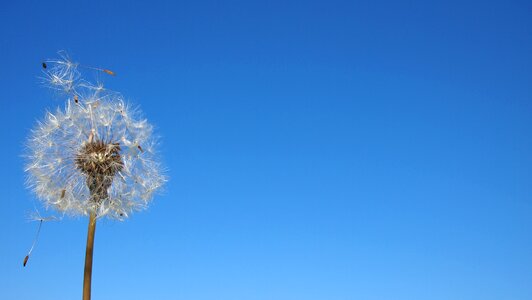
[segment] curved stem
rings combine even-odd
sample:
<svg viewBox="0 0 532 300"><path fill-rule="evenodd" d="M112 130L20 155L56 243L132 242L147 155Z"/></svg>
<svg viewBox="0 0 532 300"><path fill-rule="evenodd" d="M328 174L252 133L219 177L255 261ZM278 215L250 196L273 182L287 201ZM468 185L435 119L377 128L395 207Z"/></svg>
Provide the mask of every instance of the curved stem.
<svg viewBox="0 0 532 300"><path fill-rule="evenodd" d="M96 214L93 212L90 213L87 237L86 253L85 260L84 276L83 289L83 300L91 300L91 282L92 272L93 252L94 240L96 225Z"/></svg>

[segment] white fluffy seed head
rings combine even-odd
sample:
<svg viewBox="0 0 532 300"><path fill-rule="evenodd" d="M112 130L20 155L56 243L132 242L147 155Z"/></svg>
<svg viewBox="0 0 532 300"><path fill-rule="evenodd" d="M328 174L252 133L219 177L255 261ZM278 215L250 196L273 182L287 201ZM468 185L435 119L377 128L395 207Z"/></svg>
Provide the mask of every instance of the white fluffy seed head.
<svg viewBox="0 0 532 300"><path fill-rule="evenodd" d="M104 216L120 219L127 218L132 212L146 208L152 197L165 183L166 179L156 153L156 142L151 124L141 117L139 111L128 106L121 95L89 84L79 79L77 65L65 60L48 61L46 73L52 87L63 90L69 98L64 108L46 114L33 130L27 142L27 165L25 169L28 175L27 181L28 185L46 206L54 208L60 212L72 215L86 215L93 211L100 217ZM105 195L96 201L90 194L95 191L89 187L92 179L99 176L103 179L97 182L104 182ZM101 174L91 177L87 169L92 163ZM90 143L103 145L97 148L99 152L86 150L95 148L86 146ZM105 162L106 157L114 159Z"/></svg>

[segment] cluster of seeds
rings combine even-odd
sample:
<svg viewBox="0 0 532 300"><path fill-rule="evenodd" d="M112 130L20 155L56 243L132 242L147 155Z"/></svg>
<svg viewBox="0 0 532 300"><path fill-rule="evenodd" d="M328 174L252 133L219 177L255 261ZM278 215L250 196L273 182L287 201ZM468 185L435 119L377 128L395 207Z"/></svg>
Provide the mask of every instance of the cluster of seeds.
<svg viewBox="0 0 532 300"><path fill-rule="evenodd" d="M87 215L93 211L98 217L107 216L121 219L126 217L133 211L146 208L154 193L162 187L166 180L155 149L157 145L152 126L140 116L139 111L128 106L120 94L107 90L100 84L92 84L82 79L78 70L79 66L64 56L58 60L50 60L43 63L45 78L45 82L51 87L67 97L65 108L52 112L48 112L43 120L38 123L27 143L27 160L28 184L47 207L52 207L60 212L75 215Z"/></svg>

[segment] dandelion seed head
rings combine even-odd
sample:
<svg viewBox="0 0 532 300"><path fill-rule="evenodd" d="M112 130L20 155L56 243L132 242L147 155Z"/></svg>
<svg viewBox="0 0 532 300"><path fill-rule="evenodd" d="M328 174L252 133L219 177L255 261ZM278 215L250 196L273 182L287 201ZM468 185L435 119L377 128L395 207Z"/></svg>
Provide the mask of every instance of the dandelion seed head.
<svg viewBox="0 0 532 300"><path fill-rule="evenodd" d="M52 112L47 112L32 131L27 143L27 162L25 170L28 175L27 184L45 205L65 214L74 215L87 215L94 211L98 217L106 217L121 219L127 218L132 212L146 208L153 196L164 184L166 180L156 152L156 142L153 136L153 127L141 115L139 111L128 105L119 93L106 90L101 84L93 85L81 79L77 70L77 64L71 62L66 55L59 60L46 60L49 85L70 95L64 107Z"/></svg>

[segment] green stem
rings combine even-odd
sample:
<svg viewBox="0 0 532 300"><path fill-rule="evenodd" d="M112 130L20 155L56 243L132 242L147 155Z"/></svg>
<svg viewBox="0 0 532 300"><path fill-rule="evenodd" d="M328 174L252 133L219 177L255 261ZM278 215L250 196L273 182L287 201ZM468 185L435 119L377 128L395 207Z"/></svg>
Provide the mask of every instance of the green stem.
<svg viewBox="0 0 532 300"><path fill-rule="evenodd" d="M85 260L84 276L83 289L83 300L91 300L91 282L92 272L93 252L94 240L96 225L96 214L93 212L90 213L87 237L86 253Z"/></svg>

